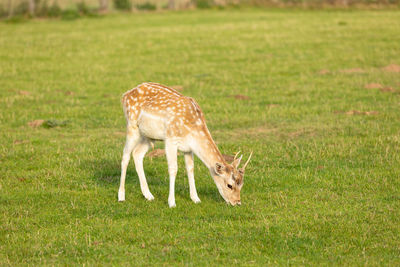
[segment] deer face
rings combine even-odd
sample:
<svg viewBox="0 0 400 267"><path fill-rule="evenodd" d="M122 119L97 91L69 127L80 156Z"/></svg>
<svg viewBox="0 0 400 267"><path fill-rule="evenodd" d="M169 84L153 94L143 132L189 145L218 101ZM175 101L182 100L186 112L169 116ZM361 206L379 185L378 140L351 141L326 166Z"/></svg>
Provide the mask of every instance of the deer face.
<svg viewBox="0 0 400 267"><path fill-rule="evenodd" d="M225 164L217 163L215 164L213 177L220 194L224 199L228 203L234 206L237 205L241 205L240 194L241 189L243 185L244 172L247 165L251 157L251 154L243 168L238 168L242 157L236 159L237 153L234 160L231 164Z"/></svg>

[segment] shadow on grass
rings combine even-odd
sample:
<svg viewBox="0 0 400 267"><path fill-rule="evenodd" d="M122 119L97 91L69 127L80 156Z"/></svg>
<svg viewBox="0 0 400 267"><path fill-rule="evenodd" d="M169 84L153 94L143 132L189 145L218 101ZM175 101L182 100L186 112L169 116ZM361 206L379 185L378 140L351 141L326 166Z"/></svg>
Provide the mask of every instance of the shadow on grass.
<svg viewBox="0 0 400 267"><path fill-rule="evenodd" d="M98 183L103 186L115 185L119 185L121 172L121 167L120 162L108 159L100 159L96 160L88 160L82 162L80 168L85 170L90 169L92 173L91 178ZM127 169L126 181L124 182L127 184L132 184L135 186L140 186L139 181L134 165L133 160L131 160ZM148 168L144 170L145 172L148 184L151 185L160 185L165 183L159 179L151 179L151 177L156 177L157 175L152 169Z"/></svg>
<svg viewBox="0 0 400 267"><path fill-rule="evenodd" d="M93 181L104 187L118 188L120 180L121 170L120 162L105 158L101 159L82 161L79 168L86 170L90 170L91 174L90 176ZM166 165L162 170L158 170L159 166L155 163L153 168L149 168L149 164L147 161L144 165L146 178L151 192L168 191L169 186L169 182ZM219 195L218 191L211 177L202 177L199 179L207 179L207 186L197 186L197 189L200 199L216 202L223 202L223 199ZM175 191L176 196L179 196L183 198L190 198L186 172L181 168L178 172L176 180ZM127 170L126 185L134 187L140 192L140 186L139 179L134 166L133 160L131 160Z"/></svg>
<svg viewBox="0 0 400 267"><path fill-rule="evenodd" d="M198 191L199 198L202 200L206 200L204 199L210 200L214 202L220 203L224 204L225 202L221 196L220 196L217 188L216 187L214 188L211 186L209 186L209 187L196 190Z"/></svg>

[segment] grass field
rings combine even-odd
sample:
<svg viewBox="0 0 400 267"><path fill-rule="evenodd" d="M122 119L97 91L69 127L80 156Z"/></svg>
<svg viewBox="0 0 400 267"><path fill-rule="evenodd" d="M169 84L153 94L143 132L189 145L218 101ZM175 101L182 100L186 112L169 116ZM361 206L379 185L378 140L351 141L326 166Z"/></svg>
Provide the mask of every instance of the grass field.
<svg viewBox="0 0 400 267"><path fill-rule="evenodd" d="M68 21L36 20L21 24L0 23L0 265L183 265L195 266L218 265L400 265L400 243L400 71L400 11L313 11L245 10L195 11L157 14L111 15L101 18ZM118 203L117 198L125 125L120 100L122 93L144 81L152 81L183 88L182 94L194 97L203 109L211 132L223 153L230 154L240 150L246 155L254 149L253 159L247 169L240 207L226 206L206 168L196 158L195 177L201 204L191 202L182 156L180 157L176 188L176 209L167 208L168 189L167 166L165 157L145 158L145 169L151 191L156 199L148 203L141 194L138 180L132 160L128 170L125 203ZM66 127L32 127L27 124L38 119L68 121Z"/></svg>

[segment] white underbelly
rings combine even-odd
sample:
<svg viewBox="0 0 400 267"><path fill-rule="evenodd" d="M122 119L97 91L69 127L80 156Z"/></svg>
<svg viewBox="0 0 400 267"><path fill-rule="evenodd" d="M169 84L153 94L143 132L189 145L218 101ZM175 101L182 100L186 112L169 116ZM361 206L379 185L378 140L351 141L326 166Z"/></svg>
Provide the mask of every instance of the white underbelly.
<svg viewBox="0 0 400 267"><path fill-rule="evenodd" d="M151 139L160 140L165 140L166 126L165 119L162 117L142 111L139 116L138 121L138 127L141 134Z"/></svg>

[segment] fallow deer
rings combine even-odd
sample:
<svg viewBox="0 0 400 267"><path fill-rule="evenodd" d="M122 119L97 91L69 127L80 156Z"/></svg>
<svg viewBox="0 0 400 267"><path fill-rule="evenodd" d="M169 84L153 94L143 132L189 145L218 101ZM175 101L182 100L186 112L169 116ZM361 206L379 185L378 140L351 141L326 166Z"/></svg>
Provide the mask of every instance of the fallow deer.
<svg viewBox="0 0 400 267"><path fill-rule="evenodd" d="M200 202L195 186L193 152L207 166L220 194L226 202L232 205L241 205L240 192L243 185L243 180L245 169L251 158L251 154L242 168L238 167L243 156L238 157L238 152L231 164L227 163L213 140L207 127L203 113L193 98L184 96L173 89L157 83L143 83L122 95L122 104L127 123L127 135L121 165L121 176L118 197L119 201L125 201L125 181L127 167L132 153L142 192L146 199L153 200L153 196L149 190L143 167L143 159L150 147L154 145L154 140L164 140L169 176L169 192L168 203L170 207L175 207L175 179L177 172L177 150L183 151L184 155L190 190L190 197L196 203Z"/></svg>

